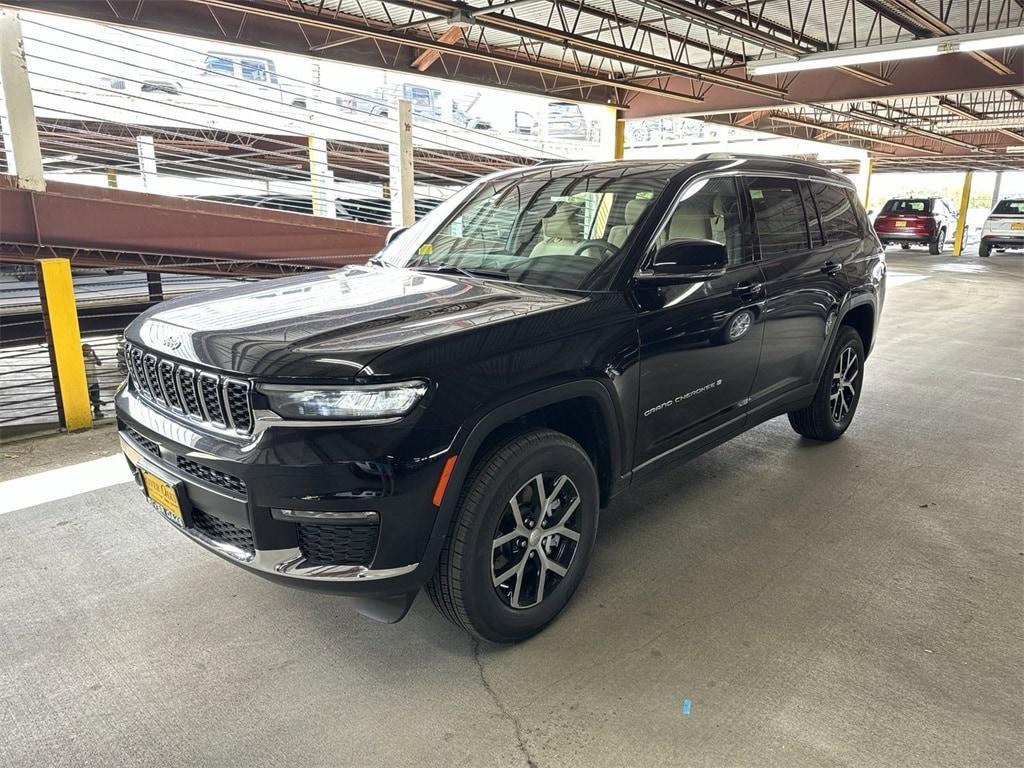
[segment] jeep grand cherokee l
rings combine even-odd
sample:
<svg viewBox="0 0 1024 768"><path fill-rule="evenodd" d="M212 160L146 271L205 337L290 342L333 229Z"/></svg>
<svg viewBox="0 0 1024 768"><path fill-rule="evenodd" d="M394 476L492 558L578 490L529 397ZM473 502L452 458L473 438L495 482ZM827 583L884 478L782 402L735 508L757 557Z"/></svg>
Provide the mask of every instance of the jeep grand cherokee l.
<svg viewBox="0 0 1024 768"><path fill-rule="evenodd" d="M768 419L787 413L796 432L819 441L842 436L855 414L884 296L884 254L847 179L817 166L793 161L714 155L688 162L563 163L501 173L474 183L390 242L370 263L168 301L147 311L127 329L129 379L116 397L119 433L140 485L156 509L184 535L235 564L274 581L353 596L360 611L386 621L400 620L422 586L443 615L482 638L498 642L525 639L555 619L579 584L594 546L599 512L615 495Z"/></svg>

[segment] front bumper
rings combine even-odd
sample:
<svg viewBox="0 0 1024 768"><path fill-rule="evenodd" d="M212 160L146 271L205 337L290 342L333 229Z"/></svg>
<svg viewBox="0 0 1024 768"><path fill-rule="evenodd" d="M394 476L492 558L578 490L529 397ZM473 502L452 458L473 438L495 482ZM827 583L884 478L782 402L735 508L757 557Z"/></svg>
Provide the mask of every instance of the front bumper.
<svg viewBox="0 0 1024 768"><path fill-rule="evenodd" d="M170 523L191 540L227 560L261 576L288 585L355 596L388 597L415 592L432 574L433 564L424 563L422 556L435 528L437 512L430 499L440 469L421 465L411 472L401 467L388 467L366 455L354 459L351 435L339 443L321 429L270 428L249 444L195 429L183 419L162 413L123 389L116 397L118 427L124 453L141 486L140 471L146 471L175 486L189 511L184 527L169 519ZM281 509L299 509L319 517L299 520L282 518ZM341 521L332 518L361 512L374 517L375 523ZM320 459L312 463L307 450Z"/></svg>
<svg viewBox="0 0 1024 768"><path fill-rule="evenodd" d="M315 582L355 582L394 578L411 573L418 567L418 563L387 569L373 569L357 564L328 564L313 560L297 547L269 550L240 545L230 537L220 536L210 532L209 527L181 526L172 520L167 521L186 536L207 549L231 561L267 576L309 580ZM135 475L137 484L144 493L141 471L149 472L170 483L184 485L191 506L225 523L224 506L237 506L238 501L227 496L211 501L210 493L216 498L217 493L204 488L185 475L174 471L166 465L146 458L140 451L146 450L127 430L119 433L124 454ZM166 518L158 506L153 506ZM211 515L210 509L220 513Z"/></svg>

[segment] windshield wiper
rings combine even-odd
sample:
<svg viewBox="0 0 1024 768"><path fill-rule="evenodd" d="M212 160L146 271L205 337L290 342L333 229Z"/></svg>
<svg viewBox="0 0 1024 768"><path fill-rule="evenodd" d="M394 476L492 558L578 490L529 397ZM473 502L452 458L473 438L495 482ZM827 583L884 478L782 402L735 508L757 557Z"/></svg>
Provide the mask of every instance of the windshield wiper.
<svg viewBox="0 0 1024 768"><path fill-rule="evenodd" d="M484 268L466 268L454 265L446 264L439 264L437 265L428 265L413 267L411 268L417 271L421 271L439 274L460 274L471 277L480 277L492 279L510 280L509 274L503 271Z"/></svg>

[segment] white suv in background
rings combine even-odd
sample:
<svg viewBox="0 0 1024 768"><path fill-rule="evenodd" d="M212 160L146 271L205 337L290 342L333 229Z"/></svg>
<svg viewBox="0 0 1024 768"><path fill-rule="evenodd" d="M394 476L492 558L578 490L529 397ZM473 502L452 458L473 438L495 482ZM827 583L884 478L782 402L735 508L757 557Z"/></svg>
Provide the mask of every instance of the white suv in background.
<svg viewBox="0 0 1024 768"><path fill-rule="evenodd" d="M979 251L979 256L988 257L993 249L1024 248L1024 198L1005 198L999 201L985 222L982 231L982 235Z"/></svg>

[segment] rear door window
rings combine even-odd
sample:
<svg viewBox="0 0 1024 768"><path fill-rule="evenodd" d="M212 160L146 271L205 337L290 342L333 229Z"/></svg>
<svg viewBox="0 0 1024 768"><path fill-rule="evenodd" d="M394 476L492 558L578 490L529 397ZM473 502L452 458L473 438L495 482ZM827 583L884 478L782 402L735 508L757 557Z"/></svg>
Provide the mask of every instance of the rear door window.
<svg viewBox="0 0 1024 768"><path fill-rule="evenodd" d="M770 259L796 251L807 250L810 246L810 239L808 222L798 180L772 177L748 177L746 181L747 195L754 215L755 229L762 259Z"/></svg>
<svg viewBox="0 0 1024 768"><path fill-rule="evenodd" d="M833 242L859 238L862 236L860 221L857 214L854 200L848 190L844 187L812 181L808 185L819 214L826 241Z"/></svg>

